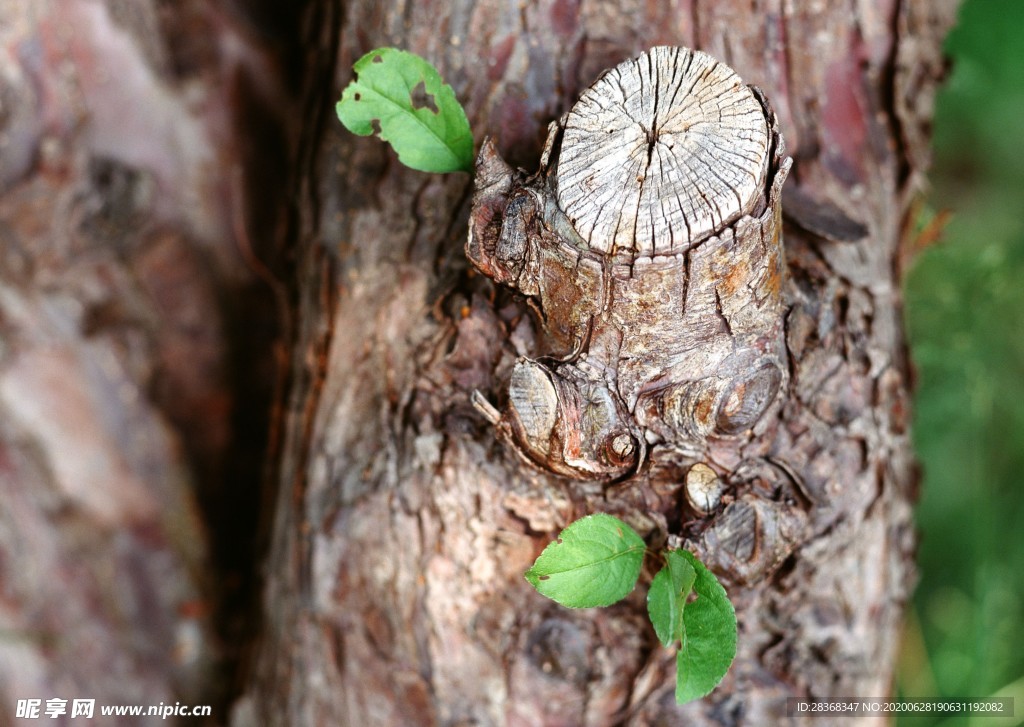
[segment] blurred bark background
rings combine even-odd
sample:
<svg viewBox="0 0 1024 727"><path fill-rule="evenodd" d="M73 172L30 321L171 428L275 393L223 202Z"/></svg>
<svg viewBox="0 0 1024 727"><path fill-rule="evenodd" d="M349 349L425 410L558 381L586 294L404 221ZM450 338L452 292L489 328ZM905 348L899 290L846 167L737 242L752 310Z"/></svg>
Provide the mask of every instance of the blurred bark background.
<svg viewBox="0 0 1024 727"><path fill-rule="evenodd" d="M91 696L105 703L214 702L217 723L254 724L765 724L785 722L785 696L882 696L887 693L902 607L912 588L914 469L906 427L909 374L900 315L900 248L927 163L932 96L943 69L939 43L952 20L953 3L926 0L590 2L586 0L403 2L216 3L209 0L1 0L0 22L0 710L11 716L18 698ZM545 129L606 68L657 43L700 47L727 63L772 100L795 163L785 198L790 385L784 412L764 450L801 489L808 530L779 566L745 583L734 568L729 589L740 616L740 655L725 683L708 699L680 710L672 704L673 662L644 623L643 592L603 612L567 612L537 596L520 576L557 529L598 504L657 534L685 526L677 489L655 492L572 484L528 470L500 446L468 401L475 388L497 401L532 322L519 301L468 272L463 250L472 182L466 175L432 176L403 169L383 143L349 136L333 118L333 104L359 55L382 44L413 50L435 63L466 106L477 141L490 134L509 161L535 169Z"/></svg>

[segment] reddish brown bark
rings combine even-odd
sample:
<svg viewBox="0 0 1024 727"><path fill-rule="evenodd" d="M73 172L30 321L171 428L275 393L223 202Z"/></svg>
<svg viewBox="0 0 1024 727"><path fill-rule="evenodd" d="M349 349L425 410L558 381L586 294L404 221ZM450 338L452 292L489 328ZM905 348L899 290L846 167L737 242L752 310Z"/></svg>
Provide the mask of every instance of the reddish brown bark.
<svg viewBox="0 0 1024 727"><path fill-rule="evenodd" d="M500 403L516 353L533 351L534 322L521 302L465 273L461 257L469 180L429 177L400 169L383 146L329 127L318 189L323 207L307 217L306 265L330 272L304 291L301 381L293 396L267 601L268 627L250 692L239 706L239 724L256 717L275 723L481 724L770 723L785 721L786 696L887 695L901 611L913 581L911 508L914 478L907 432L907 371L896 274L897 245L924 163L931 90L941 71L938 43L950 17L932 2L882 2L825 6L694 2L651 5L543 2L512 9L486 2L400 8L354 3L345 8L336 88L347 80L351 61L378 44L398 45L434 60L465 101L475 133L493 135L502 154L533 170L544 129L600 71L654 44L681 44L705 48L764 90L776 108L795 163L789 186L785 331L790 382L778 430L750 446L766 465L751 473L733 459L734 504L697 544L717 570L730 580L741 623L739 658L722 687L706 701L679 710L672 702L672 663L643 622L642 589L629 602L601 612L570 612L546 602L525 587L520 574L559 526L594 508L621 513L655 541L669 533L698 534L703 526L678 506L681 472L649 487L603 487L541 476L495 445L493 434L468 403L474 388ZM769 546L795 504L807 528L784 561Z"/></svg>
<svg viewBox="0 0 1024 727"><path fill-rule="evenodd" d="M277 12L272 5L117 0L13 0L0 7L0 438L0 583L0 709L12 715L14 699L85 692L112 703L213 699L243 640L238 605L258 550L252 543L263 469L276 493L260 639L232 720L244 724L568 724L779 723L785 697L886 694L901 611L911 586L913 469L906 426L908 373L899 310L897 247L926 163L931 94L942 69L938 46L952 8L927 0L866 0L844 4L683 0L661 3L546 0L520 5L468 0L445 4L312 1ZM348 136L330 115L354 59L379 44L403 47L434 61L465 103L477 138L492 135L505 159L534 170L546 128L601 71L658 43L699 47L726 62L770 97L795 162L787 188L785 331L790 385L774 436L752 444L771 466L750 472L735 461L731 513L718 531L680 505L681 472L640 487L572 483L528 469L499 445L468 399L475 389L501 404L516 354L533 348L537 329L523 301L469 273L463 253L472 180L403 170L382 143ZM520 575L559 526L595 508L620 513L655 542L669 532L690 536L729 585L741 619L740 654L724 685L706 701L679 710L672 703L672 656L657 645L643 614L643 588L622 605L599 612L562 610L533 593ZM757 568L765 552L743 550L781 524L774 507L786 481L808 528L783 563Z"/></svg>
<svg viewBox="0 0 1024 727"><path fill-rule="evenodd" d="M253 541L273 390L277 383L271 347L280 317L257 256L273 260L286 210L279 202L292 164L281 115L288 107L276 48L239 14L200 0L178 3L17 0L0 4L0 498L0 585L0 723L13 719L17 699L90 697L102 704L211 703L226 695L225 667L236 661L255 552Z"/></svg>

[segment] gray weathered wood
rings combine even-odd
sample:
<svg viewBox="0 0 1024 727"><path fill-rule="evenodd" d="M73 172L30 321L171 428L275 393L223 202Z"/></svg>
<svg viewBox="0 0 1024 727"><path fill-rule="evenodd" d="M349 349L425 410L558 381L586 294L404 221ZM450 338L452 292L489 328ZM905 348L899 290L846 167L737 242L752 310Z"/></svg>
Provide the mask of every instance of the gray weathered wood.
<svg viewBox="0 0 1024 727"><path fill-rule="evenodd" d="M593 251L612 252L625 249L643 256L683 251L751 211L760 199L769 160L769 136L763 108L733 70L703 52L663 45L610 70L583 93L566 118L555 183L558 204Z"/></svg>

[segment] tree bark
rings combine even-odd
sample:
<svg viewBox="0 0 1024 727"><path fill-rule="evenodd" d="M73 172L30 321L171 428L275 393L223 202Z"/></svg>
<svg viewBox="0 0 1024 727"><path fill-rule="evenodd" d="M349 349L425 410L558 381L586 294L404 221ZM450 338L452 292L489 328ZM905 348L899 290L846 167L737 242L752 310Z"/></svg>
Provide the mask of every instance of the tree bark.
<svg viewBox="0 0 1024 727"><path fill-rule="evenodd" d="M900 318L898 247L927 159L927 127L934 85L942 72L938 43L951 19L951 7L915 0L806 5L771 2L592 3L558 0L515 7L467 0L440 7L349 3L341 25L335 93L348 79L351 62L375 46L396 45L434 60L464 102L478 139L488 134L510 162L535 170L546 124L564 113L600 72L657 44L705 49L761 88L776 109L795 164L784 195L786 276L782 287L786 386L773 424L744 445L715 451L726 488L724 505L707 517L681 503L686 463L664 460L657 478L614 483L554 476L530 467L498 442L488 422L472 406L473 391L502 406L517 357L539 355L544 333L524 301L468 271L461 256L472 184L466 177L429 177L399 168L383 145L328 128L303 215L295 364L265 605L266 628L249 689L236 708L235 723L306 724L771 724L798 721L786 713L787 697L887 696L903 606L912 588L914 468L907 431L909 373ZM673 703L672 655L659 647L644 620L642 587L622 605L599 611L567 611L547 602L523 584L522 573L561 526L595 509L620 514L653 543L673 535L688 538L728 584L740 621L739 655L725 682L706 700L680 708Z"/></svg>
<svg viewBox="0 0 1024 727"><path fill-rule="evenodd" d="M7 0L0 4L0 518L0 710L12 715L16 699L87 694L109 704L222 699L250 627L243 604L255 578L257 520L272 517L260 635L230 720L248 724L787 724L786 698L887 694L901 611L912 584L914 471L907 430L908 368L900 320L899 245L927 163L931 97L942 70L939 42L952 18L952 3L912 0L791 3L780 0L587 1L386 3L309 0L280 11L274 3L132 0ZM524 463L473 404L474 393L504 410L517 359L550 353L551 335L525 299L472 271L464 255L474 186L468 175L430 176L401 168L384 144L344 133L331 110L355 59L381 44L402 47L432 60L465 103L474 133L514 166L537 170L546 130L603 71L656 45L699 47L727 64L770 99L794 164L783 192L785 273L780 290L782 389L753 435L714 446L711 458L653 457L636 477L566 477ZM521 575L561 526L596 509L623 516L654 545L673 536L687 541L726 582L740 620L739 655L725 682L706 700L680 708L673 703L673 655L659 646L644 615L643 584L625 603L598 611L566 611L535 594ZM277 504L266 507L259 483L267 471Z"/></svg>
<svg viewBox="0 0 1024 727"><path fill-rule="evenodd" d="M284 92L286 45L223 3L189 0L172 4L143 0L6 0L0 3L0 500L0 723L9 724L21 699L64 699L68 719L73 698L93 698L96 720L102 705L218 704L221 716L245 635L257 547L254 539L274 388L280 386L272 344L281 331L279 310L265 272L279 254L287 209L280 204L292 166L289 128L283 117L293 100ZM161 717L124 722L160 724Z"/></svg>

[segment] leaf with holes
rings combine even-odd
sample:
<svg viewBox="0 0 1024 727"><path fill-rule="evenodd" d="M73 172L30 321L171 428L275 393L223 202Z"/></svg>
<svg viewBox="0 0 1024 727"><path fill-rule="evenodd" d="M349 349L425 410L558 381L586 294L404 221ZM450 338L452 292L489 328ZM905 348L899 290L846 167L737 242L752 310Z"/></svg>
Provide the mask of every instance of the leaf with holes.
<svg viewBox="0 0 1024 727"><path fill-rule="evenodd" d="M667 648L675 641L685 639L683 616L684 609L696 578L696 571L678 550L665 551L666 565L655 575L648 592L647 604L649 616L659 641Z"/></svg>
<svg viewBox="0 0 1024 727"><path fill-rule="evenodd" d="M376 133L394 148L403 164L417 170L431 172L472 171L473 164L473 141L467 118L452 89L431 64L414 54L392 48L380 48L365 54L353 67L358 77L346 87L336 108L339 119L353 133L364 136Z"/></svg>
<svg viewBox="0 0 1024 727"><path fill-rule="evenodd" d="M683 621L682 642L677 655L677 674L676 701L681 704L703 697L716 687L726 674L736 654L737 640L737 625L735 611L724 589L712 573L692 554L684 550L671 551L680 554L697 573L692 587L697 599L684 605L682 617Z"/></svg>
<svg viewBox="0 0 1024 727"><path fill-rule="evenodd" d="M641 568L646 544L635 531L619 519L606 514L594 514L576 521L562 531L557 540L548 545L524 576L542 594L569 608L607 606L624 598L634 587Z"/></svg>

